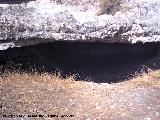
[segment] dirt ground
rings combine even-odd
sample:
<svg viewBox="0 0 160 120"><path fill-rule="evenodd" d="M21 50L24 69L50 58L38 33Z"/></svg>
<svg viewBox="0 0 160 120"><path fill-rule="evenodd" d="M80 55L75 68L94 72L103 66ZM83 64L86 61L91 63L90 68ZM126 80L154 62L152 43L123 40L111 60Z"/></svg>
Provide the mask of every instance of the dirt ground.
<svg viewBox="0 0 160 120"><path fill-rule="evenodd" d="M59 74L54 75L44 74L39 75L35 73L34 74L20 73L9 73L3 74L0 78L1 82L0 84L1 88L0 94L1 98L0 102L1 112L0 119L5 120L30 120L34 119L41 120L77 120L160 120L160 71L153 71L146 75L139 76L134 78L130 80L119 83L113 84L109 84L105 83L101 84L91 82L79 81L75 81L73 76L71 76L66 79L61 78Z"/></svg>

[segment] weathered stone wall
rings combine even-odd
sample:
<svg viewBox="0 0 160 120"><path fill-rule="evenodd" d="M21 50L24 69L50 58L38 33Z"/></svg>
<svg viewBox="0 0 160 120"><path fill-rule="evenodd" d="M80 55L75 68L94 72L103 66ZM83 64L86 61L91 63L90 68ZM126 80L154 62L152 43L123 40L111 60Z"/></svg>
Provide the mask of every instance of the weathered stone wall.
<svg viewBox="0 0 160 120"><path fill-rule="evenodd" d="M135 43L140 41L144 43L147 42L160 42L160 7L160 0L121 0L117 6L121 9L116 9L114 13L110 12L103 12L103 14L97 15L98 10L101 9L98 4L90 2L84 2L84 4L77 5L71 4L59 3L55 1L50 2L50 0L38 0L36 1L32 1L28 3L16 4L0 4L0 50L3 50L14 47L19 47L23 46L32 45L57 41L83 41L92 42L99 41L108 43L112 43L116 42L121 43ZM68 3L72 3L72 1L68 1Z"/></svg>

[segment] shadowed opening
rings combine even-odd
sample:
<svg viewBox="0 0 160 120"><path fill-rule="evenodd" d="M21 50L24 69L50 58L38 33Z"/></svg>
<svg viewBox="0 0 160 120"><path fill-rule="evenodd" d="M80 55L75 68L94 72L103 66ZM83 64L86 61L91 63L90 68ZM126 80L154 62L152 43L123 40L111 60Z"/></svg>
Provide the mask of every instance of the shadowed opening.
<svg viewBox="0 0 160 120"><path fill-rule="evenodd" d="M37 1L35 0L0 0L0 4L17 4L26 3L32 1Z"/></svg>
<svg viewBox="0 0 160 120"><path fill-rule="evenodd" d="M36 71L41 72L54 72L60 70L63 76L77 74L77 79L86 80L92 81L100 83L113 83L122 81L128 79L138 73L147 72L148 68L153 69L160 69L160 52L159 54L160 46L158 43L148 43L142 44L144 43L129 44L115 43L109 44L98 42L60 42L56 42L52 43L41 44L33 46L29 46L18 48L14 48L3 51L0 51L0 65L2 65L1 71L2 73L6 70L4 69L17 70L31 72L36 69Z"/></svg>

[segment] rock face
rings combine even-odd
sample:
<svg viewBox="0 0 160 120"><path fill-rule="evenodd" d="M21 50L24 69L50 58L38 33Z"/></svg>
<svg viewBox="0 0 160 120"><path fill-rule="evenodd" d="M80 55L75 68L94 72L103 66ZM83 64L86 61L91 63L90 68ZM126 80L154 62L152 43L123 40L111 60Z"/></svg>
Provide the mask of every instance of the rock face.
<svg viewBox="0 0 160 120"><path fill-rule="evenodd" d="M111 0L108 0L107 5L104 1L106 0L76 0L78 1L70 0L66 1L62 0L38 0L36 1L31 1L27 3L15 4L0 4L0 50L3 50L14 47L18 47L37 44L58 41L85 41L90 42L99 41L109 43L119 42L120 43L126 43L147 42L160 42L160 7L160 0L114 0L115 3L111 3Z"/></svg>

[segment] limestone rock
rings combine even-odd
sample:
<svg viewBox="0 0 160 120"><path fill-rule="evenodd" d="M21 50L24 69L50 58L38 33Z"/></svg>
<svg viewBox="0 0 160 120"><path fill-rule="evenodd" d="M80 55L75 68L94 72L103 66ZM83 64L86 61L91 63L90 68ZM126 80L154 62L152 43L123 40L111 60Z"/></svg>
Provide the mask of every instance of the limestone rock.
<svg viewBox="0 0 160 120"><path fill-rule="evenodd" d="M103 0L94 1L96 0L76 0L81 2L76 3L71 0L63 1L65 0L38 0L36 1L31 1L27 3L15 4L0 4L0 50L3 50L14 47L18 47L43 43L52 42L60 40L75 41L91 41L89 42L99 41L109 43L117 42L122 43L126 43L147 42L160 42L160 7L160 0L119 0L118 3L109 5L107 6L109 11L103 10L100 6L98 2ZM103 14L98 15L99 9Z"/></svg>

